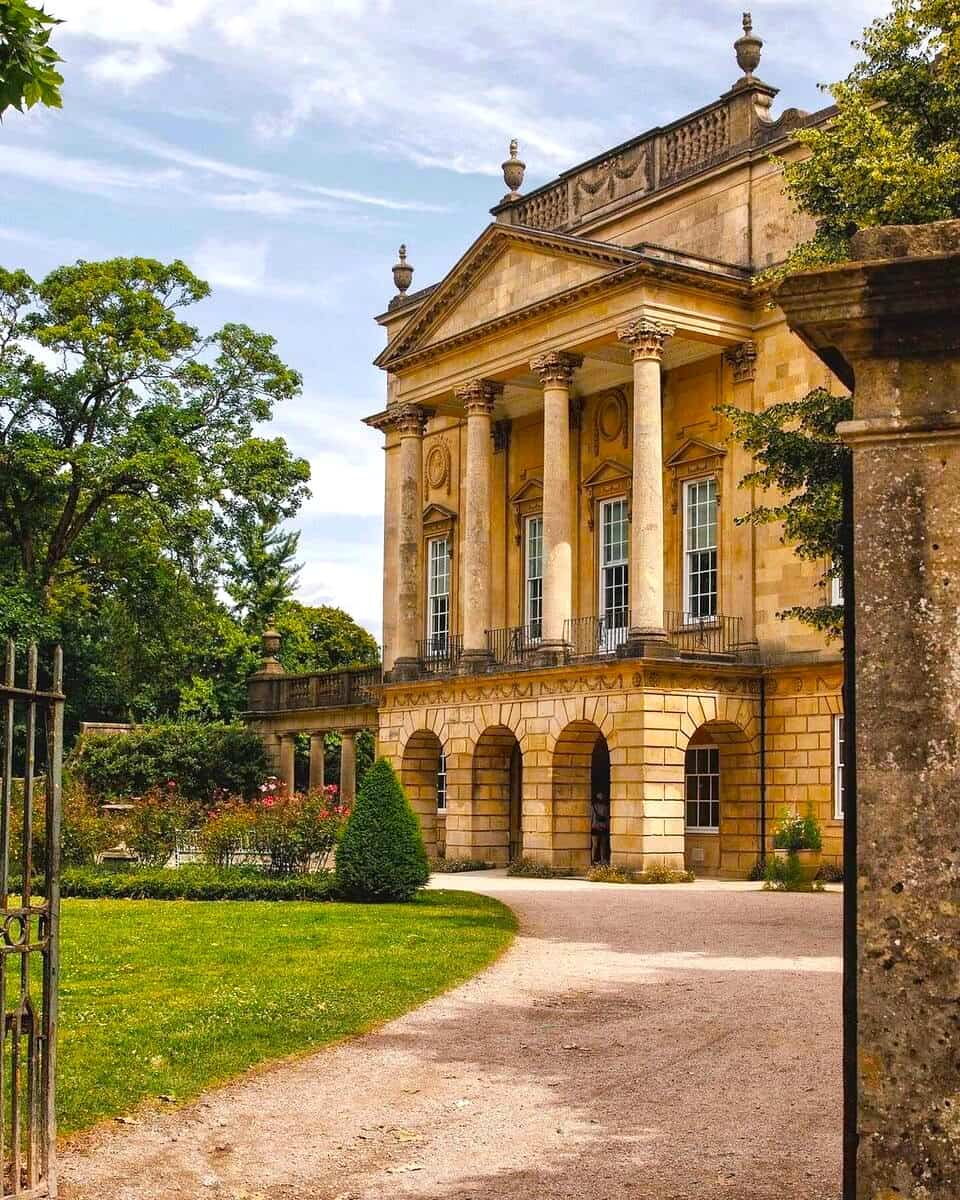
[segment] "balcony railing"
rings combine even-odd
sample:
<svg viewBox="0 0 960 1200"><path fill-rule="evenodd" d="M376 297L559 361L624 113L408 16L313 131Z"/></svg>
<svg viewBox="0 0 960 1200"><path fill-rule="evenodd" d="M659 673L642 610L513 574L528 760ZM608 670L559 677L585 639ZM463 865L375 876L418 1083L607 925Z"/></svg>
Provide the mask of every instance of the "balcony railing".
<svg viewBox="0 0 960 1200"><path fill-rule="evenodd" d="M355 668L298 675L280 679L277 683L277 707L281 710L346 707L358 705L368 705L376 703L375 689L382 683L382 670L379 665L373 667Z"/></svg>
<svg viewBox="0 0 960 1200"><path fill-rule="evenodd" d="M540 636L532 636L529 625L486 630L486 647L494 665L518 665L524 663L540 643Z"/></svg>
<svg viewBox="0 0 960 1200"><path fill-rule="evenodd" d="M673 645L682 652L718 655L735 654L741 639L742 618L724 616L719 614L704 617L689 613L667 612L665 616L665 627Z"/></svg>
<svg viewBox="0 0 960 1200"><path fill-rule="evenodd" d="M463 634L445 634L433 636L417 643L418 648L417 655L424 672L428 674L443 674L452 673L458 666L462 657L463 647Z"/></svg>
<svg viewBox="0 0 960 1200"><path fill-rule="evenodd" d="M604 617L584 617L567 620L564 625L564 641L568 644L570 656L577 658L614 654L619 646L627 639L627 630L626 614L617 614L611 619Z"/></svg>

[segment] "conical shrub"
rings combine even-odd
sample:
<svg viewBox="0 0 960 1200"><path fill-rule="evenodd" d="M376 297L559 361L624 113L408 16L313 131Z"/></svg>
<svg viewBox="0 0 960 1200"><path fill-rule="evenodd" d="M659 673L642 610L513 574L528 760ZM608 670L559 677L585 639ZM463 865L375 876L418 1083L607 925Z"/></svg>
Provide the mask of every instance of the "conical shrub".
<svg viewBox="0 0 960 1200"><path fill-rule="evenodd" d="M337 849L336 874L338 889L343 895L354 899L388 901L409 901L429 880L429 866L418 819L409 804L401 784L388 761L382 757L367 772Z"/></svg>

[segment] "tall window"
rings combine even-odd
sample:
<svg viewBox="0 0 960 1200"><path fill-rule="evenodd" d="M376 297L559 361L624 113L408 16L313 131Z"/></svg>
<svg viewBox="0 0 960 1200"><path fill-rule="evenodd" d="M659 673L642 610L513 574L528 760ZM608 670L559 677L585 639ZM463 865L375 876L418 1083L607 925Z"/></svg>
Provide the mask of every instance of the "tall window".
<svg viewBox="0 0 960 1200"><path fill-rule="evenodd" d="M447 765L445 752L441 749L439 757L438 767L436 781L436 794L437 808L438 812L445 812L447 807Z"/></svg>
<svg viewBox="0 0 960 1200"><path fill-rule="evenodd" d="M830 584L830 604L837 606L843 604L843 577L841 575L831 577Z"/></svg>
<svg viewBox="0 0 960 1200"><path fill-rule="evenodd" d="M686 828L693 831L719 832L719 749L714 746L697 746L688 748L685 755Z"/></svg>
<svg viewBox="0 0 960 1200"><path fill-rule="evenodd" d="M843 772L845 761L845 723L843 715L835 715L833 723L834 796L834 819L842 820L844 816L844 781Z"/></svg>
<svg viewBox="0 0 960 1200"><path fill-rule="evenodd" d="M717 571L718 561L716 480L712 477L684 483L683 526L684 568L684 609L685 619L711 618L717 615Z"/></svg>
<svg viewBox="0 0 960 1200"><path fill-rule="evenodd" d="M524 557L525 579L525 604L524 621L528 638L533 642L539 642L542 636L543 598L543 515L535 515L527 518L525 524L525 546Z"/></svg>
<svg viewBox="0 0 960 1200"><path fill-rule="evenodd" d="M625 640L629 624L629 571L628 562L629 530L626 499L621 498L600 503L600 579L599 612L602 620L601 633L601 648L612 651Z"/></svg>
<svg viewBox="0 0 960 1200"><path fill-rule="evenodd" d="M447 653L450 628L450 563L448 538L432 538L428 543L428 597L427 628L430 654L443 654Z"/></svg>

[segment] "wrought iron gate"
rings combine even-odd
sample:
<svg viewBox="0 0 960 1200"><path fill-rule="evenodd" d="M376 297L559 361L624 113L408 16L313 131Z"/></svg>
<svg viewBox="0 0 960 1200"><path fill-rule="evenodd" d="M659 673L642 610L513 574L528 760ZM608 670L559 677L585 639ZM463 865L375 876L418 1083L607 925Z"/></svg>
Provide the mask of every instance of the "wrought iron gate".
<svg viewBox="0 0 960 1200"><path fill-rule="evenodd" d="M63 728L62 651L55 649L48 685L41 688L37 646L29 646L22 674L18 670L14 643L7 642L4 677L0 686L0 941L0 1011L3 1021L0 1061L0 1158L3 1170L0 1197L56 1197L55 1123L55 1076L57 1015L61 776ZM34 841L42 837L44 862L34 863Z"/></svg>

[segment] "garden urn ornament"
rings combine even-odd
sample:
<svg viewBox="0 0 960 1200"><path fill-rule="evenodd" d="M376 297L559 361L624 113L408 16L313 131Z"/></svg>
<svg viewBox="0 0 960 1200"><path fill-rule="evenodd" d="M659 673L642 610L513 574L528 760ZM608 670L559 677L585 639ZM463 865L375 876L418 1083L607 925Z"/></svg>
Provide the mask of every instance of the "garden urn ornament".
<svg viewBox="0 0 960 1200"><path fill-rule="evenodd" d="M398 300L403 298L411 285L414 271L413 266L408 263L406 258L407 250L405 243L399 246L399 259L392 269L394 283L397 289L397 296L393 299Z"/></svg>
<svg viewBox="0 0 960 1200"><path fill-rule="evenodd" d="M504 197L504 202L520 199L519 189L523 182L526 164L518 156L518 139L512 139L509 146L509 158L502 163L503 178L510 192Z"/></svg>
<svg viewBox="0 0 960 1200"><path fill-rule="evenodd" d="M750 12L743 12L743 34L734 44L738 64L744 72L744 81L753 81L753 73L759 64L763 44L762 39L752 33L752 16Z"/></svg>

